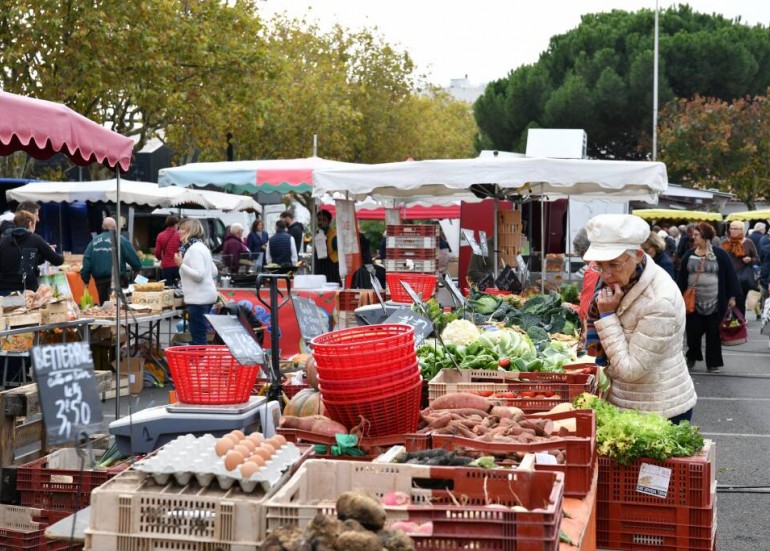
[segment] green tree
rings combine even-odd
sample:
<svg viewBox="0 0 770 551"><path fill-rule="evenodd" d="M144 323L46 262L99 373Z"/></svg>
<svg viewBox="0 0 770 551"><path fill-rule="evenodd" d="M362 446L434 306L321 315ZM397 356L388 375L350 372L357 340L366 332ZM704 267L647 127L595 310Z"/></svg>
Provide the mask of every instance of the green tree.
<svg viewBox="0 0 770 551"><path fill-rule="evenodd" d="M578 27L564 34L552 37L548 48L535 64L519 67L503 79L490 83L484 95L477 100L474 111L481 133L480 142L496 148L523 151L529 127L581 128L587 131L590 156L625 159L647 158L650 152L642 148L650 142L652 115L654 11L644 9L634 13L617 10L606 13L584 15ZM718 15L698 14L685 4L660 11L660 46L659 101L661 106L675 98L691 98L698 94L728 101L747 95L761 94L770 84L770 29L759 25L751 27Z"/></svg>

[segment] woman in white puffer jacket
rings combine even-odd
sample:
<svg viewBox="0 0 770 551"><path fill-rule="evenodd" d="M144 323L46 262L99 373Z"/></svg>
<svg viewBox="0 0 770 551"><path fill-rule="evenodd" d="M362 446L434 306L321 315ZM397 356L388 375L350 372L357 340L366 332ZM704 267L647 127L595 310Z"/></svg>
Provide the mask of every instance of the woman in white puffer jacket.
<svg viewBox="0 0 770 551"><path fill-rule="evenodd" d="M676 422L690 420L697 398L683 352L683 337L685 329L685 308L680 290L667 272L661 268L639 248L651 232L646 222L637 216L605 214L592 218L586 227L591 244L583 259L596 262L595 270L601 274L600 289L592 301L586 321L585 345L588 353L596 357L598 364L606 366L606 373L613 382L607 399L617 407L658 413Z"/></svg>

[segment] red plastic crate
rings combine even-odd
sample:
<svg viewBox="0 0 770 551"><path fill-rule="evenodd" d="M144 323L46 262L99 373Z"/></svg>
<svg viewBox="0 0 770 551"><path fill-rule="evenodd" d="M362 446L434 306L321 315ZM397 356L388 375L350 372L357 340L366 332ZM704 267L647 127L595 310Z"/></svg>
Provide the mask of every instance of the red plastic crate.
<svg viewBox="0 0 770 551"><path fill-rule="evenodd" d="M388 237L439 237L439 227L435 225L386 225L386 232Z"/></svg>
<svg viewBox="0 0 770 551"><path fill-rule="evenodd" d="M387 347L392 347L414 343L414 329L408 325L400 324L381 324L357 327L353 327L334 331L317 336L310 341L316 361L329 359L338 355L348 355L352 357L358 356L371 359L371 354L379 354Z"/></svg>
<svg viewBox="0 0 770 551"><path fill-rule="evenodd" d="M412 366L417 360L416 351L413 342L406 342L400 345L384 346L375 353L369 352L365 354L325 354L315 355L317 369L319 377L328 381L333 380L348 380L352 378L356 379L379 376L396 372Z"/></svg>
<svg viewBox="0 0 770 551"><path fill-rule="evenodd" d="M418 260L436 260L437 256L436 248L429 249L395 248L397 249L388 249L387 254L387 258L393 260L403 260L407 259Z"/></svg>
<svg viewBox="0 0 770 551"><path fill-rule="evenodd" d="M350 373L350 377L346 379L341 378L327 379L319 375L318 379L319 385L329 389L344 391L358 389L368 386L374 386L402 381L416 374L420 374L416 358L407 361L411 362L405 367L398 367L397 370L394 366L401 365L402 362L394 363L383 363L381 366L383 371L373 376L359 377L360 372ZM368 366L364 373L368 372L373 366Z"/></svg>
<svg viewBox="0 0 770 551"><path fill-rule="evenodd" d="M247 402L260 370L259 365L243 366L233 357L226 345L206 345L202 346L190 345L169 347L165 351L166 357L179 401L190 404L235 404Z"/></svg>
<svg viewBox="0 0 770 551"><path fill-rule="evenodd" d="M54 541L44 538L44 532L47 527L71 514L67 512L60 512L22 506L0 505L0 551L19 551L26 550L43 551L65 549L69 547L68 542ZM71 548L76 549L83 548L78 543Z"/></svg>
<svg viewBox="0 0 770 551"><path fill-rule="evenodd" d="M406 259L398 260L386 258L384 264L387 273L435 273L437 270L437 260L411 260L407 261ZM424 296L425 299L430 298Z"/></svg>
<svg viewBox="0 0 770 551"><path fill-rule="evenodd" d="M386 240L386 244L388 251L388 255L391 249L401 248L402 249L434 249L438 247L438 236L399 237L392 237L388 236Z"/></svg>
<svg viewBox="0 0 770 551"><path fill-rule="evenodd" d="M471 549L481 551L554 551L559 549L559 529L562 517L563 475L556 473L492 470L456 467L430 467L421 465L364 463L347 461L316 461L310 460L265 505L268 532L278 526L296 526L303 528L319 513L335 515L334 504L327 497L357 488L365 488L378 498L391 491L401 491L410 495L411 505L400 507L385 507L388 523L398 520L432 523L432 534L411 534L418 549ZM510 508L517 504L523 505L528 511L515 511ZM501 508L491 508L490 504L500 504Z"/></svg>
<svg viewBox="0 0 770 551"><path fill-rule="evenodd" d="M341 311L353 311L358 308L360 300L360 292L358 291L340 290L337 295L337 308Z"/></svg>
<svg viewBox="0 0 770 551"><path fill-rule="evenodd" d="M21 505L51 510L53 512L73 512L89 505L91 491L109 480L130 466L130 461L126 460L107 469L85 469L82 473L82 482L81 484L80 460L74 449L66 448L54 452L46 456L20 466L17 471L17 488L19 492Z"/></svg>
<svg viewBox="0 0 770 551"><path fill-rule="evenodd" d="M599 457L598 500L617 503L642 504L661 506L711 507L712 488L715 483L715 461L716 445L712 440L706 440L702 451L694 457L672 458L664 462L647 459L639 459L626 466L621 465L605 457ZM642 463L648 463L672 469L668 494L663 498L637 492L637 482Z"/></svg>
<svg viewBox="0 0 770 551"><path fill-rule="evenodd" d="M597 537L599 546L607 548L625 550L659 550L688 549L709 551L713 548L716 535L717 522L715 496L710 507L700 508L677 506L655 506L601 501L597 502Z"/></svg>
<svg viewBox="0 0 770 551"><path fill-rule="evenodd" d="M550 465L536 464L537 471L559 472L565 474L565 495L583 497L590 491L596 466L596 458L595 441L596 437L595 414L594 410L580 410L576 411L532 417L532 419L546 418L553 420L576 419L576 431L575 436L553 438L548 441L528 444L489 442L451 435L431 434L432 447L450 450L463 448L496 454L531 453L563 450L565 457L565 464Z"/></svg>
<svg viewBox="0 0 770 551"><path fill-rule="evenodd" d="M402 378L375 384L361 384L355 385L351 388L336 388L332 382L328 384L320 381L319 389L322 395L322 399L326 399L335 401L358 400L369 397L375 399L379 398L384 395L389 395L402 390L414 384L418 381L422 381L419 370L415 362L414 369L405 370Z"/></svg>

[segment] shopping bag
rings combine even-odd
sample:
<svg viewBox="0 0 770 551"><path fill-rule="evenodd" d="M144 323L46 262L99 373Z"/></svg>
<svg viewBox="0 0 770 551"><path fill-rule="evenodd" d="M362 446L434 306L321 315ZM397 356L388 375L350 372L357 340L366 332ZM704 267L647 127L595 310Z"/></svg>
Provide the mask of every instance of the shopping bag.
<svg viewBox="0 0 770 551"><path fill-rule="evenodd" d="M738 276L739 282L744 293L746 295L752 290L758 290L759 288L757 274L752 265L747 265L739 272Z"/></svg>
<svg viewBox="0 0 770 551"><path fill-rule="evenodd" d="M761 334L766 336L770 336L770 298L765 299L764 309L761 318Z"/></svg>
<svg viewBox="0 0 770 551"><path fill-rule="evenodd" d="M745 320L737 308L733 308L732 310L727 312L720 324L719 330L722 344L729 346L739 345L747 342L748 338Z"/></svg>
<svg viewBox="0 0 770 551"><path fill-rule="evenodd" d="M750 290L747 295L746 300L746 311L751 312L755 311L761 299L761 292L754 290Z"/></svg>
<svg viewBox="0 0 770 551"><path fill-rule="evenodd" d="M683 295L686 313L689 314L694 313L696 309L696 301L695 288L691 287L686 289Z"/></svg>

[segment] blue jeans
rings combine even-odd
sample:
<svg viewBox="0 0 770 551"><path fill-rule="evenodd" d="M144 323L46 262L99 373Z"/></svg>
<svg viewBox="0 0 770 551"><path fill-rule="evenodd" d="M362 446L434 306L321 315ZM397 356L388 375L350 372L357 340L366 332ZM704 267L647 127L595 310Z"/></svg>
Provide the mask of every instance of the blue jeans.
<svg viewBox="0 0 770 551"><path fill-rule="evenodd" d="M204 316L210 312L213 304L205 305L196 305L188 304L186 306L188 314L189 330L192 338L191 345L203 345L207 344L207 321Z"/></svg>

